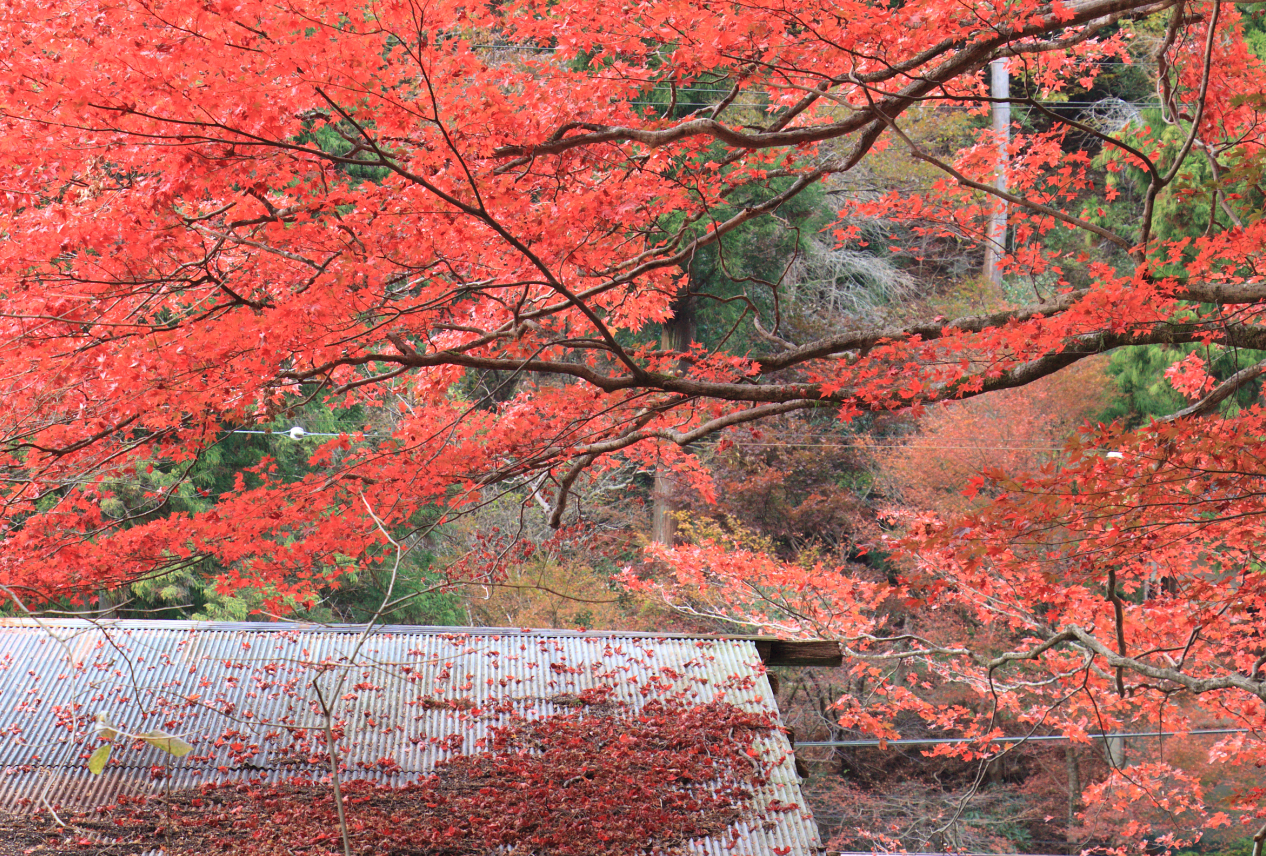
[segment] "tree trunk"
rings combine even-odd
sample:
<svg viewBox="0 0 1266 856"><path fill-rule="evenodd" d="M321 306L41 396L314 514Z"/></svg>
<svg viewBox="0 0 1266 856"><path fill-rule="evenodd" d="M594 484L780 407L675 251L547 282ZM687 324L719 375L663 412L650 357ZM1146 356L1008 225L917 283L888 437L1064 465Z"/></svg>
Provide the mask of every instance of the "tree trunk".
<svg viewBox="0 0 1266 856"><path fill-rule="evenodd" d="M98 590L98 607L97 611L100 617L107 618L112 618L117 617L116 605L111 591L107 589L103 588Z"/></svg>
<svg viewBox="0 0 1266 856"><path fill-rule="evenodd" d="M676 522L672 513L674 509L672 498L675 483L672 475L664 466L656 469L652 491L652 525L651 538L653 542L671 546L676 532ZM687 351L693 342L696 328L695 319L695 299L687 290L675 301L673 318L664 323L662 328L661 345L662 349L682 352Z"/></svg>
<svg viewBox="0 0 1266 856"><path fill-rule="evenodd" d="M1066 840L1070 846L1074 844L1074 831L1080 806L1081 787L1079 762L1076 752L1076 748L1070 745L1065 748L1068 791Z"/></svg>

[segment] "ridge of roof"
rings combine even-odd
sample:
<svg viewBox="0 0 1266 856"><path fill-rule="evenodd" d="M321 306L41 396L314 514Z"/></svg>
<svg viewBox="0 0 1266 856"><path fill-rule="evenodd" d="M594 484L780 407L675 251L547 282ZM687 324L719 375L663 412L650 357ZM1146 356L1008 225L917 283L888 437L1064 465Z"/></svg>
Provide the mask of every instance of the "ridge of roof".
<svg viewBox="0 0 1266 856"><path fill-rule="evenodd" d="M309 622L242 622L85 617L0 617L0 631L16 629L112 629L144 631L179 630L217 633L224 632L365 634L369 637L402 635L464 637L511 637L544 638L637 639L649 641L685 640L706 643L733 643L754 644L764 665L773 667L836 666L842 664L842 653L838 643L830 640L796 640L764 635L719 635L613 630L405 625L326 624Z"/></svg>
<svg viewBox="0 0 1266 856"><path fill-rule="evenodd" d="M181 619L149 619L85 616L31 617L0 617L0 629L32 627L91 627L223 631L273 632L284 631L362 633L367 630L367 624L272 621L224 621ZM723 635L637 631L517 627L488 627L384 624L369 626L371 633L498 636L519 635L542 635L554 637L597 637L685 639L728 641L748 641L773 637L738 635Z"/></svg>

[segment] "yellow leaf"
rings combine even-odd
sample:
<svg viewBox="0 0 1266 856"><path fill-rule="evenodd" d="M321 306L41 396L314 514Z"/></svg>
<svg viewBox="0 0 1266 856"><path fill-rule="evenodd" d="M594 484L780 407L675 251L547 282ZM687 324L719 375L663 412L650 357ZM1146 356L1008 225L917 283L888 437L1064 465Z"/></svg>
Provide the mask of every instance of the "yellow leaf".
<svg viewBox="0 0 1266 856"><path fill-rule="evenodd" d="M88 768L91 773L95 775L101 774L110 756L112 749L112 744L106 743L97 748L92 754L88 761Z"/></svg>
<svg viewBox="0 0 1266 856"><path fill-rule="evenodd" d="M183 757L191 752L193 748L191 744L178 737L159 731L150 731L140 737L143 741L178 758Z"/></svg>

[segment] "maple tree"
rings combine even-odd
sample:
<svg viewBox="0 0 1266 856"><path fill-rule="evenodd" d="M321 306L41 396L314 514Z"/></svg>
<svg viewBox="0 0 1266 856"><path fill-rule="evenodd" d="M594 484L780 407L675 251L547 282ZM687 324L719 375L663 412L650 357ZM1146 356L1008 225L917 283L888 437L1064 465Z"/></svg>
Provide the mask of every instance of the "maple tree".
<svg viewBox="0 0 1266 856"><path fill-rule="evenodd" d="M1033 475L993 472L972 484L993 499L958 522L907 517L899 580L856 582L820 563L785 563L713 542L660 552L695 590L725 583L720 610L774 626L842 637L864 671L873 657L898 656L999 699L996 711L1035 726L1049 714L1075 736L1135 719L1261 721L1261 451L1266 415L1255 403L1219 418L1217 405L1266 371L1259 362L1218 381L1205 369L1212 350L1263 349L1261 254L1266 228L1252 202L1261 168L1260 66L1242 40L1240 6L1170 0L867 3L485 2L191 2L42 4L19 0L7 8L0 65L1 326L6 344L0 413L5 593L22 603L68 600L212 561L223 586L261 585L274 606L308 601L357 569L384 563L433 527L514 491L558 526L584 524L574 491L621 468L666 468L706 499L712 488L690 445L781 414L825 409L841 420L1021 387L1107 350L1199 344L1169 375L1190 406L1139 428L1106 425L1081 433L1060 461ZM705 252L724 268L726 239L894 148L942 176L926 191L846 194L829 240L864 256L881 252L861 223L895 222L900 236L978 247L994 206L1008 205L1014 241L1003 271L1022 288L1005 307L955 318L843 318L838 328L782 324L779 271L751 267L738 291L694 294L700 314L722 303L737 330L685 348L663 348L658 332L683 295L683 269ZM302 472L284 472L270 455L245 468L206 505L173 506L195 467L234 431L279 424L306 401L379 414L317 446ZM1014 100L1044 119L1006 144L1007 191L995 187L1001 141L982 128L961 151L942 153L906 129L915 109L983 110L989 104L983 68L998 58L1023 85ZM1107 62L1133 62L1132 42L1150 39L1163 124L1108 128L1047 107L1045 97L1092 86ZM989 625L988 644L883 632L881 605L893 596L958 609ZM489 536L453 573L478 579L527 554L512 531ZM1155 227L1158 207L1203 192L1212 213L1203 232L1178 236ZM990 715L936 708L895 687L887 698L943 725L994 733ZM1123 221L1104 214L1132 169L1137 215ZM1239 734L1214 751L1247 761L1261 757L1255 742ZM880 715L845 709L853 725L890 733Z"/></svg>

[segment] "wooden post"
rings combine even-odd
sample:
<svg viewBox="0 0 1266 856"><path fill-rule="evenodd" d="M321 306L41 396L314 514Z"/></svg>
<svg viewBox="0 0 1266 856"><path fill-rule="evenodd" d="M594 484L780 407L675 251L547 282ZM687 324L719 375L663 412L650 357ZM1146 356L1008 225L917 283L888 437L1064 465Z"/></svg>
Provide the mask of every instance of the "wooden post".
<svg viewBox="0 0 1266 856"><path fill-rule="evenodd" d="M1105 757L1110 767L1117 769L1123 769L1126 763L1126 747L1125 738L1121 737L1106 737L1103 742L1104 746Z"/></svg>

